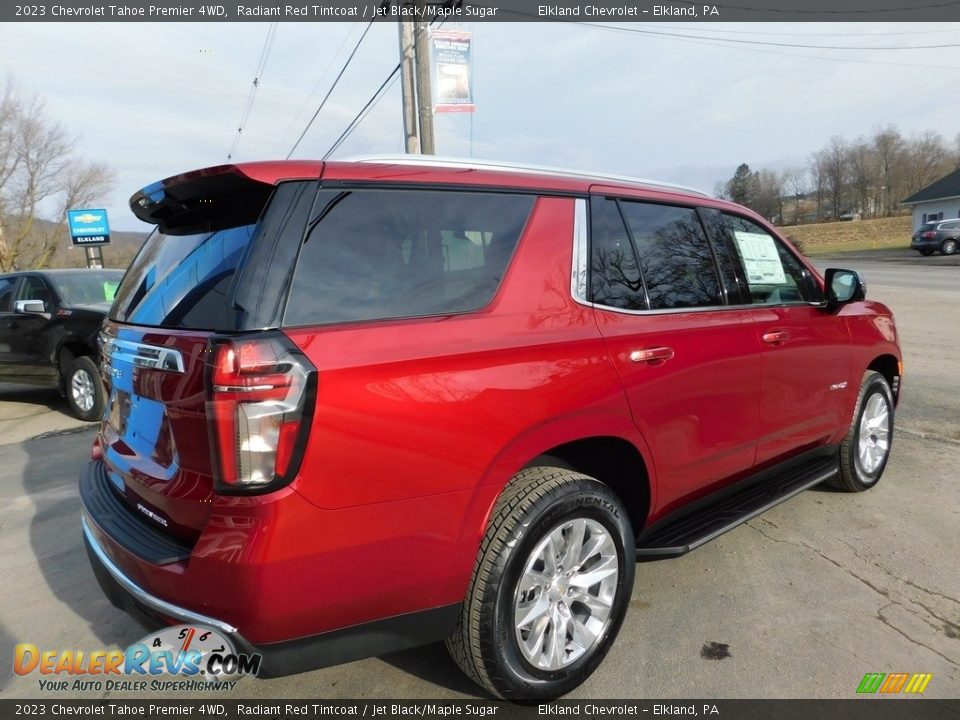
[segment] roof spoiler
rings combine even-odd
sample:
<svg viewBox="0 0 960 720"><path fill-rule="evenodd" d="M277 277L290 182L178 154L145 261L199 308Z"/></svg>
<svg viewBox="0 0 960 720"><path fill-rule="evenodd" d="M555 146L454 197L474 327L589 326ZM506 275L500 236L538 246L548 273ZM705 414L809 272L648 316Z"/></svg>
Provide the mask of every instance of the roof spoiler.
<svg viewBox="0 0 960 720"><path fill-rule="evenodd" d="M145 187L130 197L130 207L136 217L145 222L157 225L161 232L172 235L187 235L256 223L273 190L273 185L251 177L235 165L222 165L174 176Z"/></svg>

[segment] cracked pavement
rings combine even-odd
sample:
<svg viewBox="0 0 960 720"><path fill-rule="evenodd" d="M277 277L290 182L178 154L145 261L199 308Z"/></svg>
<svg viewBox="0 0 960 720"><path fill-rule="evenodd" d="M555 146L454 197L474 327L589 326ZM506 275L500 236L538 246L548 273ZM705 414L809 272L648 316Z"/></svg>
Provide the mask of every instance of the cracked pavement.
<svg viewBox="0 0 960 720"><path fill-rule="evenodd" d="M852 698L865 672L932 672L925 698L960 698L960 392L954 367L960 348L958 268L861 262L827 261L821 265L859 267L867 277L868 295L889 303L896 313L906 356L906 376L891 461L879 486L863 494L847 494L821 488L809 490L682 558L639 564L629 612L617 642L598 671L570 698ZM45 648L94 650L126 645L143 637L139 627L105 601L87 565L78 530L77 470L86 459L93 430L63 416L63 406L49 392L32 405L27 392L0 387L0 554L5 582L0 585L0 691L6 697L40 697L36 677L13 677L10 662L13 643L29 641ZM343 698L474 698L479 691L449 661L442 646L434 645L286 678L243 681L235 696L254 699L290 697ZM24 440L45 431L72 429L69 433ZM84 697L122 697L125 693L90 692Z"/></svg>

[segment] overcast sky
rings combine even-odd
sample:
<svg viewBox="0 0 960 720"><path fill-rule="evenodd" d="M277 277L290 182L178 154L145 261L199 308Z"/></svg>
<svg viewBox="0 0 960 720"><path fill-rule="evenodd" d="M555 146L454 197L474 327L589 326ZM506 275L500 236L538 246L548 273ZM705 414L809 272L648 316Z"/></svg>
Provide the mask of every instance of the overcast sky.
<svg viewBox="0 0 960 720"><path fill-rule="evenodd" d="M960 129L960 46L897 51L879 48L957 43L960 24L631 24L629 28L687 35L698 39L658 36L559 23L485 23L473 23L475 115L440 114L436 120L438 154L556 165L679 182L711 191L716 181L728 179L739 163L779 169L800 163L837 133L851 140L893 123L906 135L933 129L952 142ZM146 229L129 211L126 199L143 185L186 170L226 162L269 27L266 23L0 24L0 72L46 98L48 111L77 137L77 153L108 162L117 173L117 187L106 202L113 228ZM366 25L342 23L280 23L234 160L266 159L286 156ZM394 67L399 53L396 24L379 22L371 29L333 95L293 157L321 157ZM399 87L396 83L335 156L403 151ZM866 50L800 48L795 45L870 47Z"/></svg>

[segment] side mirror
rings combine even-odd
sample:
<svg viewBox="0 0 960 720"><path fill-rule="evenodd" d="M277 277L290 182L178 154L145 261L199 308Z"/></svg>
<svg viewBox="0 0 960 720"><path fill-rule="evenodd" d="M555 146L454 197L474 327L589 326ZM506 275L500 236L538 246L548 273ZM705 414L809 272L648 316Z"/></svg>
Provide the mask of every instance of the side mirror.
<svg viewBox="0 0 960 720"><path fill-rule="evenodd" d="M827 300L827 307L831 309L849 303L865 300L866 287L865 282L859 272L851 270L830 268L825 271L825 292Z"/></svg>
<svg viewBox="0 0 960 720"><path fill-rule="evenodd" d="M41 300L19 300L14 302L14 310L18 313L43 314L46 312L44 302Z"/></svg>

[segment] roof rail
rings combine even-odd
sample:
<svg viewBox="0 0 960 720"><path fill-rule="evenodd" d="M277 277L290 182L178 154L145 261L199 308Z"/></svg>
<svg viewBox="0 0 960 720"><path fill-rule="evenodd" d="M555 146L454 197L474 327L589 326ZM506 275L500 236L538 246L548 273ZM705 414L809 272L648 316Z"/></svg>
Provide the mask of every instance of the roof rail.
<svg viewBox="0 0 960 720"><path fill-rule="evenodd" d="M399 155L364 155L342 158L341 161L371 163L376 162L448 168L470 168L506 172L529 172L560 177L592 179L631 183L649 187L683 191L706 197L712 197L707 193L694 187L628 176L607 174L588 171L581 171L556 167L467 158L461 158L427 155L401 154Z"/></svg>

